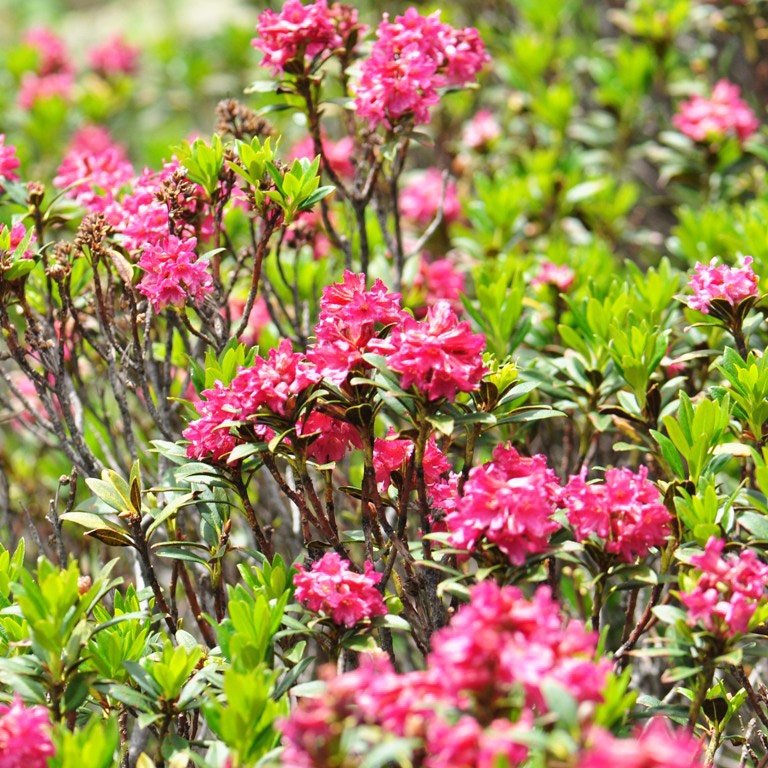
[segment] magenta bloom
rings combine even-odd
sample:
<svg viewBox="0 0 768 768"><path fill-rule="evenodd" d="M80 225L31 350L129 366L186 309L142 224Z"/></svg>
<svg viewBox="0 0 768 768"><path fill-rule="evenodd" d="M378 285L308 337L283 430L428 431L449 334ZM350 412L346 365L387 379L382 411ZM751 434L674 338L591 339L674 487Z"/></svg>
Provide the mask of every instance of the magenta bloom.
<svg viewBox="0 0 768 768"><path fill-rule="evenodd" d="M400 326L396 326L387 338L368 345L386 356L388 367L401 375L401 384L404 389L414 386L431 401L443 398L453 399L458 392L471 392L478 387L486 371L482 359L482 353L485 347L484 335L472 333L469 323L459 321L448 301L438 301L428 309L426 318L422 321L416 321L409 317L405 318Z"/></svg>
<svg viewBox="0 0 768 768"><path fill-rule="evenodd" d="M17 156L15 146L5 143L5 135L0 133L0 191L2 191L2 181L14 181L18 179L17 170L19 168L20 162Z"/></svg>
<svg viewBox="0 0 768 768"><path fill-rule="evenodd" d="M23 40L25 44L35 49L38 55L38 62L35 73L42 76L72 71L73 67L63 40L51 30L45 27L33 27L26 31Z"/></svg>
<svg viewBox="0 0 768 768"><path fill-rule="evenodd" d="M387 609L381 594L375 587L381 579L381 574L377 573L370 562L366 562L363 575L350 570L350 564L344 560L335 552L328 552L307 571L302 565L297 566L298 573L294 576L295 594L297 600L310 610L330 617L334 623L350 628L367 619L387 614Z"/></svg>
<svg viewBox="0 0 768 768"><path fill-rule="evenodd" d="M580 621L563 621L558 605L546 587L539 588L530 602L519 589L511 586L501 587L489 580L472 587L470 603L461 607L448 625L434 635L428 665L443 683L447 694L459 702L468 695L486 703L505 699L516 687L525 691L526 705L540 711L547 711L541 687L545 680L553 680L565 688L578 701L599 702L610 664L606 661L594 663L597 635L586 630Z"/></svg>
<svg viewBox="0 0 768 768"><path fill-rule="evenodd" d="M265 10L260 14L257 25L257 36L250 43L265 54L261 63L272 70L276 76L284 72L288 63L296 60L305 67L313 58L340 46L343 42L334 23L334 18L325 0L304 5L298 0L287 0L280 11Z"/></svg>
<svg viewBox="0 0 768 768"><path fill-rule="evenodd" d="M25 110L31 110L39 102L58 98L68 102L71 98L74 85L74 78L71 72L59 72L41 76L33 73L28 73L23 76L18 96L18 105Z"/></svg>
<svg viewBox="0 0 768 768"><path fill-rule="evenodd" d="M626 562L633 562L637 557L646 557L651 547L663 545L669 535L671 515L662 502L661 496L655 485L647 479L647 469L641 466L637 473L625 468L606 470L604 483L586 483L584 474L573 476L563 490L561 500L578 541L588 540L593 535L603 540L605 551L617 555Z"/></svg>
<svg viewBox="0 0 768 768"><path fill-rule="evenodd" d="M307 449L307 457L320 464L342 461L350 446L361 449L362 445L359 433L354 426L317 411L312 411L306 420L298 422L296 426L297 435L304 437L315 437Z"/></svg>
<svg viewBox="0 0 768 768"><path fill-rule="evenodd" d="M107 130L100 126L85 126L75 134L53 181L54 185L60 189L68 189L68 194L81 205L92 212L105 213L113 206L120 190L133 179L134 171L123 146L113 141Z"/></svg>
<svg viewBox="0 0 768 768"><path fill-rule="evenodd" d="M694 141L710 143L718 141L730 135L735 136L741 141L745 141L758 130L760 124L750 107L740 97L740 88L726 80L720 80L715 86L710 99L696 95L681 104L678 112L672 120L675 127Z"/></svg>
<svg viewBox="0 0 768 768"><path fill-rule="evenodd" d="M315 328L316 342L308 352L308 356L325 378L338 385L343 384L352 370L358 367L369 367L363 360L362 354L373 351L374 342L382 329L390 325L402 323L410 316L401 309L400 294L389 292L383 282L377 279L370 290L366 288L365 275L346 271L342 282L325 287L321 298L319 320Z"/></svg>
<svg viewBox="0 0 768 768"><path fill-rule="evenodd" d="M557 265L547 260L541 263L540 268L538 273L530 283L535 286L542 285L551 285L557 288L559 292L564 293L568 292L575 280L575 274L573 270L566 265Z"/></svg>
<svg viewBox="0 0 768 768"><path fill-rule="evenodd" d="M451 85L466 85L472 81L489 58L476 29L457 30L440 21L438 12L423 17L413 8L409 8L404 15L397 17L392 23L386 13L377 30L377 38L370 55L362 64L360 79L355 87L357 112L374 128L380 125L390 128L404 117L411 117L416 124L428 123L430 110L439 100L438 89Z"/></svg>
<svg viewBox="0 0 768 768"><path fill-rule="evenodd" d="M490 110L484 109L477 112L470 121L465 124L462 134L462 145L470 149L479 150L485 149L501 135L501 127L497 119Z"/></svg>
<svg viewBox="0 0 768 768"><path fill-rule="evenodd" d="M619 739L601 729L594 729L591 734L591 746L578 762L577 768L658 768L703 768L702 743L686 730L673 730L660 718L654 718L644 730L640 730L633 738Z"/></svg>
<svg viewBox="0 0 768 768"><path fill-rule="evenodd" d="M427 306L432 306L440 300L448 300L453 310L458 314L462 311L462 304L460 298L465 290L465 275L457 269L453 262L446 258L429 261L423 257L420 264L419 272L414 281L414 288L424 292L424 301ZM417 313L418 318L422 316Z"/></svg>
<svg viewBox="0 0 768 768"><path fill-rule="evenodd" d="M0 706L0 768L46 768L49 758L54 755L54 748L51 739L51 729L48 711L45 707L39 706L26 707L17 695L11 704Z"/></svg>
<svg viewBox="0 0 768 768"><path fill-rule="evenodd" d="M27 235L27 229L21 221L18 221L12 225L10 232L10 250L13 251L21 244ZM22 258L29 259L35 255L32 247L36 242L36 236L33 231L28 247L22 255ZM0 234L6 229L5 225L0 224Z"/></svg>
<svg viewBox="0 0 768 768"><path fill-rule="evenodd" d="M296 405L297 397L319 380L320 376L312 364L300 353L294 353L288 340L284 339L278 347L270 350L267 358L256 357L251 367L241 368L228 387L219 383L202 393L204 399L196 404L200 418L191 422L182 434L190 442L186 454L191 458L209 458L221 461L242 440L231 433L236 422L253 422L257 437L266 441L275 434L267 425L258 423L257 414L262 408L280 417L292 417Z"/></svg>
<svg viewBox="0 0 768 768"><path fill-rule="evenodd" d="M494 451L492 461L471 470L464 488L464 496L457 501L455 508L446 515L445 523L450 535L449 542L453 546L470 551L476 550L484 539L498 547L514 565L522 565L528 555L542 552L547 549L550 537L560 526L553 518L560 488L555 474L547 465L546 458L540 454L530 458L521 456L511 445L498 445Z"/></svg>
<svg viewBox="0 0 768 768"><path fill-rule="evenodd" d="M135 74L138 66L139 49L131 45L121 36L117 35L89 51L88 60L92 69L106 76Z"/></svg>
<svg viewBox="0 0 768 768"><path fill-rule="evenodd" d="M189 300L199 305L213 289L213 280L208 270L207 262L199 259L195 251L197 243L195 238L181 239L170 234L156 245L147 245L142 253L138 263L144 273L138 287L140 292L149 299L155 311L159 312L168 306L183 307Z"/></svg>
<svg viewBox="0 0 768 768"><path fill-rule="evenodd" d="M689 287L694 295L688 299L688 306L705 314L709 313L711 303L716 300L724 301L733 306L747 298L758 296L758 279L752 267L753 258L748 256L744 258L742 265L738 267L729 267L725 265L717 265L716 259L712 259L708 267L701 263L696 264L694 273L689 282Z"/></svg>
<svg viewBox="0 0 768 768"><path fill-rule="evenodd" d="M424 226L429 224L435 218L442 200L443 188L443 175L437 168L430 168L413 176L407 185L403 187L400 197L400 207L402 216L417 224ZM450 180L446 187L443 205L443 220L448 223L457 220L462 214L455 181Z"/></svg>
<svg viewBox="0 0 768 768"><path fill-rule="evenodd" d="M701 571L697 584L691 591L681 593L680 599L688 609L688 620L691 625L700 624L709 631L730 638L748 631L749 624L759 604L765 596L765 586L768 579L768 566L761 562L754 551L745 549L738 553L722 557L725 541L712 537L708 541L703 554L691 557L691 563Z"/></svg>

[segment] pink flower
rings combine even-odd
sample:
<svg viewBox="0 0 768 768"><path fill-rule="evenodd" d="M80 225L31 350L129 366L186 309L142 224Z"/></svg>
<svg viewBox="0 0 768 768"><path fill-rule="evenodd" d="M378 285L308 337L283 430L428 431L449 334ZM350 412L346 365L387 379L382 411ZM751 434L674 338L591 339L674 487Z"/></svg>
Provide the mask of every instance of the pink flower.
<svg viewBox="0 0 768 768"><path fill-rule="evenodd" d="M559 292L564 293L568 292L575 280L575 273L571 268L566 265L557 265L545 259L541 264L538 274L533 279L531 284L535 286L542 285L551 285L557 288Z"/></svg>
<svg viewBox="0 0 768 768"><path fill-rule="evenodd" d="M403 471L407 462L413 454L415 444L409 439L396 439L394 430L390 428L386 438L376 438L374 444L373 463L376 481L382 491L386 491L391 483L391 474L396 471Z"/></svg>
<svg viewBox="0 0 768 768"><path fill-rule="evenodd" d="M464 487L464 496L457 501L455 508L446 514L445 523L450 535L449 541L452 546L472 551L478 548L483 538L495 545L516 565L523 565L528 555L546 551L550 536L560 527L553 517L559 492L557 477L547 465L546 458L540 454L530 458L521 456L511 445L498 445L493 452L493 461L472 469Z"/></svg>
<svg viewBox="0 0 768 768"><path fill-rule="evenodd" d="M73 75L69 72L59 72L42 76L32 73L26 73L22 79L18 97L18 105L25 110L31 110L39 102L58 98L68 102L71 98L74 81Z"/></svg>
<svg viewBox="0 0 768 768"><path fill-rule="evenodd" d="M700 576L694 588L681 594L680 599L688 609L688 622L692 625L699 623L710 632L726 637L731 637L748 631L749 624L759 604L765 596L765 585L768 578L768 567L760 561L753 550L745 549L738 553L722 557L725 541L712 536L707 543L704 552L691 558L691 563L701 571Z"/></svg>
<svg viewBox="0 0 768 768"><path fill-rule="evenodd" d="M5 143L5 135L0 133L0 192L3 190L2 181L14 181L18 179L17 170L19 168L20 162L16 154L16 150L15 146Z"/></svg>
<svg viewBox="0 0 768 768"><path fill-rule="evenodd" d="M339 420L317 411L312 411L307 419L296 424L296 434L301 437L315 437L307 449L307 456L312 460L320 464L325 464L342 461L350 446L360 449L362 445L359 433L353 425Z"/></svg>
<svg viewBox="0 0 768 768"><path fill-rule="evenodd" d="M276 76L285 71L287 63L296 61L301 67L306 67L313 58L324 54L340 46L343 42L337 31L332 14L325 0L304 5L298 0L287 0L279 12L264 10L259 17L257 25L257 36L252 41L252 45L264 53L262 65L271 69Z"/></svg>
<svg viewBox="0 0 768 768"><path fill-rule="evenodd" d="M646 557L651 547L663 545L669 535L671 515L662 502L661 496L655 485L647 479L647 469L641 466L636 474L627 468L606 470L604 483L586 483L584 474L573 476L563 490L561 500L578 541L585 541L594 535L603 540L604 550L617 555L626 562L632 562L639 557Z"/></svg>
<svg viewBox="0 0 768 768"><path fill-rule="evenodd" d="M489 58L475 29L457 30L441 22L437 13L422 17L414 8L409 8L404 15L397 17L392 23L386 13L377 30L377 38L370 55L362 64L360 78L355 87L357 112L374 128L381 124L390 129L403 118L411 117L416 124L429 122L430 109L439 101L438 89L448 85L465 85L471 82Z"/></svg>
<svg viewBox="0 0 768 768"><path fill-rule="evenodd" d="M166 167L159 173L146 169L136 178L132 180L131 188L122 198L119 203L115 203L105 212L113 225L120 234L123 244L128 251L135 251L157 243L170 234L168 207L156 197L162 184L179 165L174 164Z"/></svg>
<svg viewBox="0 0 768 768"><path fill-rule="evenodd" d="M690 732L683 730L674 731L660 718L654 718L645 730L639 730L633 738L618 739L602 729L594 728L590 735L591 746L579 760L577 768L668 768L703 768L702 753L702 744Z"/></svg>
<svg viewBox="0 0 768 768"><path fill-rule="evenodd" d="M577 701L598 702L610 667L609 661L593 662L598 636L587 631L580 621L565 621L561 618L558 605L546 587L540 587L529 602L519 589L511 586L501 587L490 581L483 581L470 590L470 603L461 607L448 625L433 636L428 665L443 683L446 694L459 701L466 695L478 700L485 707L508 698L513 690L521 688L525 694L526 705L542 712L547 710L541 686L547 679L562 685Z"/></svg>
<svg viewBox="0 0 768 768"><path fill-rule="evenodd" d="M35 27L29 29L25 34L23 40L25 44L35 49L39 58L35 71L37 75L45 76L58 73L71 72L73 68L64 41L51 30L44 27Z"/></svg>
<svg viewBox="0 0 768 768"><path fill-rule="evenodd" d="M313 365L300 353L294 353L288 340L284 339L278 347L270 350L266 359L257 355L251 367L242 367L230 384L225 386L219 382L211 389L203 391L203 399L197 405L198 419L191 422L182 434L190 442L186 454L191 458L211 458L215 461L223 460L242 439L231 431L241 423L253 423L257 438L268 441L275 434L268 425L258 422L260 409L264 409L276 416L293 419L298 397L306 390L319 381L320 377Z"/></svg>
<svg viewBox="0 0 768 768"><path fill-rule="evenodd" d="M18 221L12 225L10 232L10 251L13 251L23 242L27 235L27 229L21 221ZM36 241L36 236L33 231L28 247L21 256L26 259L33 258L34 254L32 247ZM0 224L0 234L6 229L5 225Z"/></svg>
<svg viewBox="0 0 768 768"><path fill-rule="evenodd" d="M427 306L432 306L440 300L448 300L452 308L458 315L462 310L462 304L460 298L465 290L465 275L458 270L451 260L445 258L432 261L422 258L419 273L414 281L414 288L424 292L424 300Z"/></svg>
<svg viewBox="0 0 768 768"><path fill-rule="evenodd" d="M323 135L322 142L325 155L335 173L344 178L353 178L355 169L352 159L355 150L354 141L351 136L345 136L337 141L330 140L327 136ZM305 158L311 160L315 159L314 143L312 137L308 135L293 146L288 155L288 161Z"/></svg>
<svg viewBox="0 0 768 768"><path fill-rule="evenodd" d="M447 183L443 202L443 175L437 168L431 168L423 172L414 175L407 185L403 187L400 197L400 207L402 216L417 224L424 226L430 224L437 214L442 201L443 203L443 220L448 223L455 221L461 216L461 208L457 193L456 182L451 180Z"/></svg>
<svg viewBox="0 0 768 768"><path fill-rule="evenodd" d="M107 130L100 126L85 126L75 134L53 181L54 185L60 189L68 189L68 194L81 205L90 211L104 213L113 205L121 188L132 180L134 171L123 146L113 141Z"/></svg>
<svg viewBox="0 0 768 768"><path fill-rule="evenodd" d="M242 342L252 346L257 344L262 331L268 326L271 320L267 306L262 296L258 296L253 303L247 324L240 338ZM236 325L241 318L245 309L245 301L237 298L230 298L229 302L229 306L232 322Z"/></svg>
<svg viewBox="0 0 768 768"><path fill-rule="evenodd" d="M368 345L386 356L388 367L401 375L401 384L404 389L414 386L430 400L444 398L453 399L458 392L470 392L477 388L486 370L482 361L482 352L485 347L485 339L482 335L472 333L468 322L459 322L448 301L439 301L428 310L426 318L421 322L406 317L400 325L395 327L387 338Z"/></svg>
<svg viewBox="0 0 768 768"><path fill-rule="evenodd" d="M752 268L753 258L748 256L744 258L742 266L732 268L725 265L717 265L716 259L712 259L708 267L701 263L696 264L694 273L688 285L694 295L688 299L688 306L705 314L709 313L711 303L716 300L724 301L733 306L750 297L758 296L758 279Z"/></svg>
<svg viewBox="0 0 768 768"><path fill-rule="evenodd" d="M197 243L195 238L181 239L170 234L156 245L147 245L143 251L138 263L144 273L138 287L140 292L147 297L157 313L170 305L182 308L189 300L199 305L213 289L213 280L208 270L207 262L198 258L195 250Z"/></svg>
<svg viewBox="0 0 768 768"><path fill-rule="evenodd" d="M465 124L462 134L462 144L470 149L479 150L485 149L501 135L501 127L496 118L490 110L484 109L477 112L470 121Z"/></svg>
<svg viewBox="0 0 768 768"><path fill-rule="evenodd" d="M485 728L473 717L464 714L455 724L436 719L429 729L426 748L427 758L424 764L425 768L494 768L500 764L511 767L522 764L528 754L528 748L520 742L520 734L530 729L530 723L514 723L505 719L497 719Z"/></svg>
<svg viewBox="0 0 768 768"><path fill-rule="evenodd" d="M127 43L123 36L117 35L94 48L90 51L88 57L91 68L106 76L118 75L123 74L128 75L136 73L138 65L139 49Z"/></svg>
<svg viewBox="0 0 768 768"><path fill-rule="evenodd" d="M375 587L381 579L381 574L377 573L370 562L366 562L364 573L360 574L351 571L348 561L343 560L337 552L328 552L307 571L302 565L297 566L298 573L294 577L295 593L296 599L311 611L329 616L334 623L350 628L363 621L377 616L386 615L387 609L381 594Z"/></svg>
<svg viewBox="0 0 768 768"><path fill-rule="evenodd" d="M401 309L400 294L389 292L381 280L376 280L370 290L366 288L365 275L346 271L343 281L326 287L321 297L319 319L315 328L316 342L308 352L308 356L325 378L338 385L343 384L353 369L367 366L362 357L364 353L373 351L372 344L382 329L395 323L400 323L410 316Z"/></svg>
<svg viewBox="0 0 768 768"><path fill-rule="evenodd" d="M54 748L51 739L51 728L47 708L40 706L25 707L18 694L11 704L0 706L0 768L46 768L49 758L54 755Z"/></svg>
<svg viewBox="0 0 768 768"><path fill-rule="evenodd" d="M724 79L716 83L710 99L697 95L680 105L678 113L672 120L675 127L694 141L711 143L721 140L729 135L735 135L741 142L745 141L758 130L760 124L750 107L740 97L740 88Z"/></svg>

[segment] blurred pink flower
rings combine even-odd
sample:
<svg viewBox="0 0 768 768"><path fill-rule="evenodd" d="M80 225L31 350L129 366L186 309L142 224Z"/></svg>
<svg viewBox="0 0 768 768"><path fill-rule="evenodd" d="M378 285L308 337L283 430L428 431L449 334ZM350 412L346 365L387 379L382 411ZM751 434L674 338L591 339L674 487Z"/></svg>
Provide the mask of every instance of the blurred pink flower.
<svg viewBox="0 0 768 768"><path fill-rule="evenodd" d="M565 293L573 286L575 278L575 273L571 268L566 265L557 265L547 260L541 263L538 274L532 279L531 284L535 286L542 285L551 285L557 288L558 292Z"/></svg>
<svg viewBox="0 0 768 768"><path fill-rule="evenodd" d="M25 707L18 694L11 704L0 706L0 768L46 768L49 758L54 755L54 747L51 740L51 729L48 711L44 706Z"/></svg>
<svg viewBox="0 0 768 768"><path fill-rule="evenodd" d="M464 147L476 150L482 150L486 148L501 135L501 127L498 121L494 115L490 110L484 109L477 112L465 125L462 134L461 142Z"/></svg>
<svg viewBox="0 0 768 768"><path fill-rule="evenodd" d="M28 73L23 76L18 96L18 102L21 109L31 110L38 102L56 98L66 101L70 100L74 84L74 76L68 72L61 72L42 76L32 73Z"/></svg>
<svg viewBox="0 0 768 768"><path fill-rule="evenodd" d="M16 147L5 143L5 135L0 133L0 191L2 191L2 181L14 181L18 179L17 171L19 167L20 163L16 153Z"/></svg>
<svg viewBox="0 0 768 768"><path fill-rule="evenodd" d="M88 55L89 65L96 71L107 76L123 74L127 75L134 74L137 70L140 50L136 47L131 45L120 35L116 35L91 50Z"/></svg>
<svg viewBox="0 0 768 768"><path fill-rule="evenodd" d="M335 142L323 134L322 143L324 153L335 173L344 178L353 178L355 169L352 159L355 149L353 137L345 136ZM287 157L288 161L305 158L312 160L316 157L312 136L307 135L291 147Z"/></svg>
<svg viewBox="0 0 768 768"><path fill-rule="evenodd" d="M458 197L456 183L452 180L448 180L443 198L443 173L434 167L413 176L403 188L400 195L400 208L402 216L417 224L424 226L429 224L435 218L442 201L443 205L443 220L448 223L455 221L461 216L461 205Z"/></svg>

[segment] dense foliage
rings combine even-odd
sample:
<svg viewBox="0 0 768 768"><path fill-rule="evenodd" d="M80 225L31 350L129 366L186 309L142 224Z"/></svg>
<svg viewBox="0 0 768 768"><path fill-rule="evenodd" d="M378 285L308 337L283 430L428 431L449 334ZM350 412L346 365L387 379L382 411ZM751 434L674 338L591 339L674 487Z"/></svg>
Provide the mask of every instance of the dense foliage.
<svg viewBox="0 0 768 768"><path fill-rule="evenodd" d="M768 190L766 7L762 0L716 4L684 0L511 0L390 8L288 0L280 8L240 7L238 21L191 41L169 30L140 45L123 35L75 45L16 10L0 60L0 553L0 768L257 768L610 768L764 768L768 763L768 380L766 313Z"/></svg>

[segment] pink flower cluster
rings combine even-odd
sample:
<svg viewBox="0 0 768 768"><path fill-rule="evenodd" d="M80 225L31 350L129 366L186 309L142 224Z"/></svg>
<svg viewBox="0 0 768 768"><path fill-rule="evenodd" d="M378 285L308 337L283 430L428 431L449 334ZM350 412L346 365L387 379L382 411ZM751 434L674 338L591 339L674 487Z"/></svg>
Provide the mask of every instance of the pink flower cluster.
<svg viewBox="0 0 768 768"><path fill-rule="evenodd" d="M710 99L697 95L681 104L678 112L673 119L674 126L684 134L695 141L711 143L718 141L730 135L736 136L741 142L745 141L757 131L760 124L752 110L740 97L740 90L738 86L726 80L720 80L715 86Z"/></svg>
<svg viewBox="0 0 768 768"><path fill-rule="evenodd" d="M298 0L287 0L280 11L264 10L259 17L257 25L257 36L252 41L252 45L265 54L261 64L272 69L275 76L285 72L290 61L304 68L314 58L330 52L343 45L345 33L357 23L357 13L355 9L335 3L330 8L325 0L320 0L304 5Z"/></svg>
<svg viewBox="0 0 768 768"><path fill-rule="evenodd" d="M465 126L462 133L462 145L467 148L480 151L484 150L498 138L501 136L501 127L497 119L491 111L486 109L482 109L477 112Z"/></svg>
<svg viewBox="0 0 768 768"><path fill-rule="evenodd" d="M655 718L645 730L639 731L634 738L618 739L602 729L593 729L590 739L590 747L581 757L576 768L668 768L702 768L703 762L701 758L702 743L686 730L672 731L661 718Z"/></svg>
<svg viewBox="0 0 768 768"><path fill-rule="evenodd" d="M400 472L405 478L408 463L415 451L415 444L408 438L397 438L391 427L386 437L382 438L376 438L374 442L373 461L376 482L383 493L391 485L393 472ZM437 445L433 436L427 440L422 464L425 482L428 488L439 482L443 474L449 471L451 467L447 458ZM411 482L416 482L414 477Z"/></svg>
<svg viewBox="0 0 768 768"><path fill-rule="evenodd" d="M134 170L122 146L113 141L106 129L100 126L88 126L81 129L75 134L53 181L54 185L60 189L69 189L69 195L90 212L106 213L115 206L120 190L134 179Z"/></svg>
<svg viewBox="0 0 768 768"><path fill-rule="evenodd" d="M18 695L11 704L0 706L0 768L46 768L49 758L54 755L54 748L51 739L51 728L47 708L40 706L25 707Z"/></svg>
<svg viewBox="0 0 768 768"><path fill-rule="evenodd" d="M17 156L15 146L5 143L5 135L0 133L0 192L3 190L2 181L14 181L18 179L17 170L20 164L19 160Z"/></svg>
<svg viewBox="0 0 768 768"><path fill-rule="evenodd" d="M428 308L441 300L447 300L458 315L462 310L461 296L465 290L465 276L450 259L446 258L431 260L423 257L420 264L419 272L414 281L414 288ZM414 313L417 318L422 318L426 311L422 305L415 310Z"/></svg>
<svg viewBox="0 0 768 768"><path fill-rule="evenodd" d="M134 74L138 68L139 49L131 45L120 35L116 35L91 50L88 56L89 63L92 69L105 76L126 75Z"/></svg>
<svg viewBox="0 0 768 768"><path fill-rule="evenodd" d="M492 461L471 470L464 488L464 495L445 517L450 545L470 551L476 550L484 539L497 547L516 565L522 565L528 555L542 552L547 549L550 536L560 527L553 519L560 489L556 475L548 466L545 456L523 457L510 445L498 445L494 451Z"/></svg>
<svg viewBox="0 0 768 768"><path fill-rule="evenodd" d="M301 564L297 566L298 573L294 576L295 598L310 611L330 617L335 624L350 628L363 621L378 616L386 615L387 609L381 594L375 586L381 581L381 574L377 573L370 562L365 562L365 569L362 574L352 571L349 562L345 560L336 552L328 552L307 571Z"/></svg>
<svg viewBox="0 0 768 768"><path fill-rule="evenodd" d="M270 350L267 358L257 357L251 367L242 368L227 387L219 382L213 388L203 391L203 399L197 403L197 409L200 417L190 423L182 435L191 442L186 451L189 458L211 458L218 461L224 459L242 440L232 434L232 428L242 421L254 424L258 435L268 438L273 433L266 425L257 423L257 413L261 408L279 416L288 417L295 408L297 397L321 378L315 368L300 353L293 353L289 340L283 340L278 347Z"/></svg>
<svg viewBox="0 0 768 768"><path fill-rule="evenodd" d="M367 120L372 128L383 125L389 129L404 118L411 117L416 124L428 123L430 110L439 100L438 89L451 85L466 85L472 82L489 58L476 28L456 29L440 21L439 12L423 17L412 7L406 13L392 21L385 15L377 30L377 37L370 55L362 64L360 78L356 85L356 108L359 115Z"/></svg>
<svg viewBox="0 0 768 768"><path fill-rule="evenodd" d="M20 220L11 225L10 234L10 250L13 251L22 243L27 236L27 229ZM32 246L36 243L36 236L33 232L28 246L21 257L28 259L33 257L34 253ZM5 225L0 224L0 234L6 229Z"/></svg>
<svg viewBox="0 0 768 768"><path fill-rule="evenodd" d="M350 447L361 448L362 444L359 433L354 426L316 410L310 413L306 420L298 422L296 426L296 432L299 437L314 438L307 448L307 457L321 465L341 461L346 454Z"/></svg>
<svg viewBox="0 0 768 768"><path fill-rule="evenodd" d="M671 516L662 502L661 496L655 485L647 479L647 469L641 466L636 474L627 468L606 470L604 483L586 483L584 473L572 477L563 490L561 500L578 541L585 541L594 535L602 540L605 551L617 555L626 562L633 562L636 558L646 556L651 547L663 545L669 535Z"/></svg>
<svg viewBox="0 0 768 768"><path fill-rule="evenodd" d="M701 573L694 588L681 593L680 599L688 609L688 620L691 625L700 624L709 631L721 636L730 637L746 632L759 603L764 599L768 574L768 566L760 561L754 551L747 549L723 558L725 541L712 536L706 544L704 552L691 558L691 562Z"/></svg>
<svg viewBox="0 0 768 768"><path fill-rule="evenodd" d="M414 386L432 402L441 398L454 399L458 392L471 392L477 388L486 372L482 359L482 353L485 347L485 336L472 333L469 322L460 322L448 301L438 301L428 309L425 320L417 321L407 315L399 326L395 326L387 337L371 345L379 353L385 355L389 369L400 374L400 382L404 390Z"/></svg>
<svg viewBox="0 0 768 768"><path fill-rule="evenodd" d="M459 609L448 626L434 634L426 670L396 674L384 656L363 656L359 669L329 679L323 698L303 699L281 726L285 743L284 764L299 768L327 766L340 758L342 732L355 724L371 726L394 736L420 739L428 768L491 768L504 758L514 767L526 760L525 735L531 727L534 712L547 712L542 686L548 679L560 684L580 702L599 702L609 668L608 662L594 662L597 637L577 621L564 622L547 589L542 588L528 601L516 587L500 587L492 582L482 582L471 590L470 603ZM524 708L511 721L510 701L514 691L524 694Z"/></svg>
<svg viewBox="0 0 768 768"><path fill-rule="evenodd" d="M730 267L726 265L718 265L716 259L712 259L708 266L701 263L696 264L694 273L689 282L689 287L693 294L688 300L688 306L705 314L709 313L712 302L716 300L724 301L733 306L750 297L758 296L758 279L752 267L753 258L748 256L744 258L742 265L738 267Z"/></svg>
<svg viewBox="0 0 768 768"><path fill-rule="evenodd" d="M155 244L148 244L142 252L138 263L143 272L138 288L141 293L148 298L155 311L160 312L168 306L183 307L189 300L199 305L213 289L213 280L208 270L207 262L199 259L195 251L197 244L195 237L182 239L172 235L168 235Z"/></svg>
<svg viewBox="0 0 768 768"><path fill-rule="evenodd" d="M436 216L442 201L442 211L443 221L449 223L457 220L462 214L455 181L449 180L445 188L445 193L443 197L443 174L437 168L431 168L414 175L409 182L403 188L400 195L400 209L403 217L421 226L425 226L431 223Z"/></svg>
<svg viewBox="0 0 768 768"><path fill-rule="evenodd" d="M59 97L65 100L69 100L74 83L73 66L63 41L49 29L41 27L29 29L24 37L24 43L34 49L38 56L38 62L34 72L28 72L23 76L18 97L19 105L24 109L32 109L38 101Z"/></svg>
<svg viewBox="0 0 768 768"><path fill-rule="evenodd" d="M545 259L541 264L538 273L531 282L532 286L547 285L553 286L561 293L565 293L569 291L573 284L575 279L575 272L568 265L557 265Z"/></svg>

